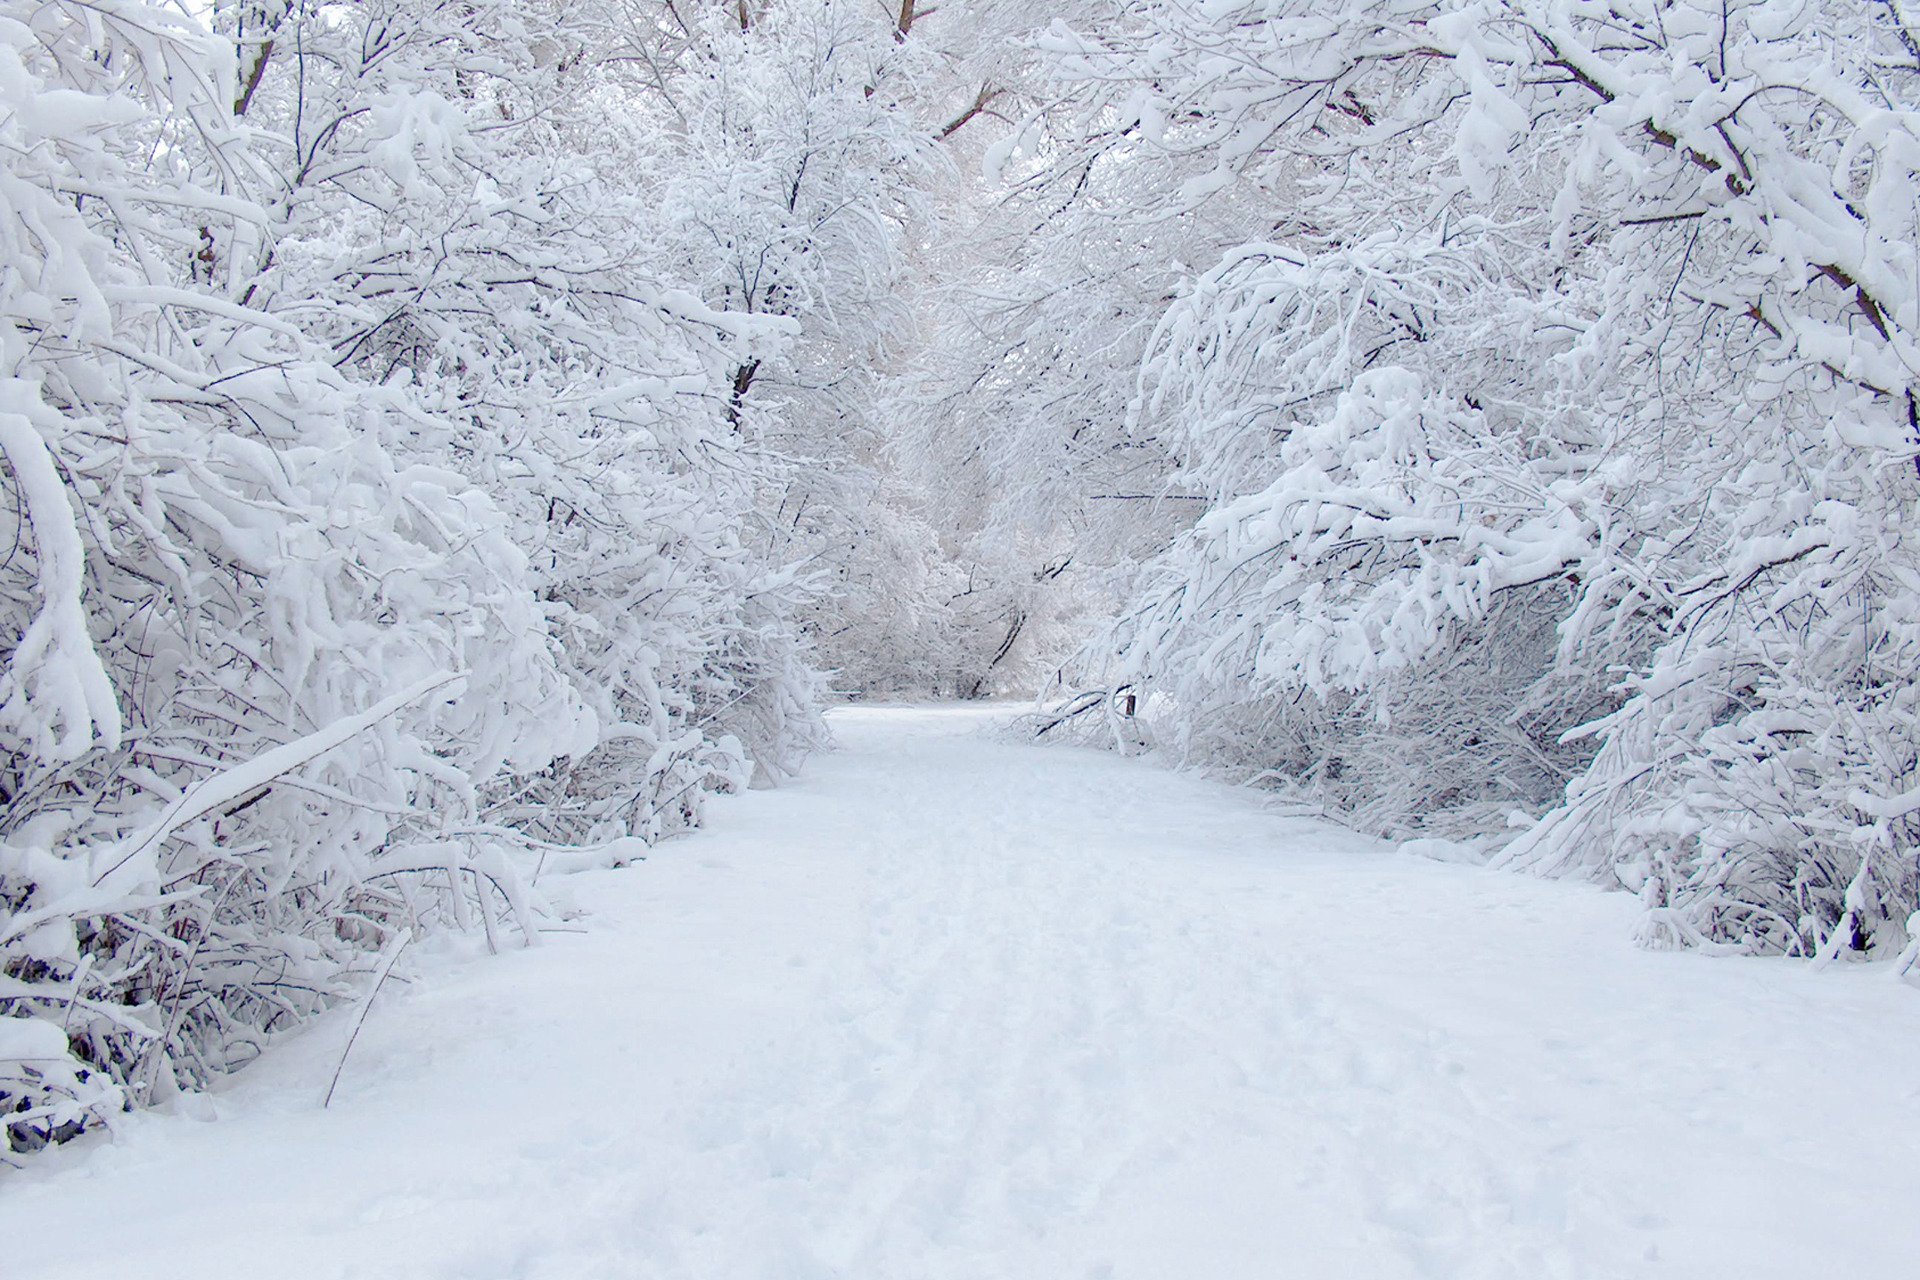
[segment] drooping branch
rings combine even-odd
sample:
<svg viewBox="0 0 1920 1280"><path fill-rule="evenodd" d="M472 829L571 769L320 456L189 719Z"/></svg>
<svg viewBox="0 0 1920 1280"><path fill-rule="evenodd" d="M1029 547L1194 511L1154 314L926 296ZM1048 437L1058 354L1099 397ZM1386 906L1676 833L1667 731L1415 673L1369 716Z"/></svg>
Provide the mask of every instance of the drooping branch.
<svg viewBox="0 0 1920 1280"><path fill-rule="evenodd" d="M1724 121L1714 126L1738 169L1736 173L1720 160L1693 147L1683 146L1678 134L1650 118L1641 122L1642 133L1657 145L1681 155L1693 166L1721 177L1729 194L1737 198L1751 194L1756 180L1746 160L1730 138ZM1893 340L1885 308L1849 271L1835 263L1813 263L1813 271L1845 290L1851 290L1856 308L1884 341ZM1618 96L1561 50L1546 33L1535 33L1551 56L1546 63L1564 72L1575 82L1609 105Z"/></svg>

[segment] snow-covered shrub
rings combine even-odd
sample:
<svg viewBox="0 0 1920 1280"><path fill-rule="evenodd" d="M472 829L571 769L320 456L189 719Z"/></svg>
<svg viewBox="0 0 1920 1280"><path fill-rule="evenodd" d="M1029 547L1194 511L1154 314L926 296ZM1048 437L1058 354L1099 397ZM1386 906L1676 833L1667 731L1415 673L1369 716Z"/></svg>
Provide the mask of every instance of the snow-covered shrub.
<svg viewBox="0 0 1920 1280"><path fill-rule="evenodd" d="M1622 880L1649 903L1647 940L1823 954L1900 945L1916 898L1912 689L1919 678L1915 347L1920 58L1896 7L1836 0L1799 6L1495 1L1199 4L1144 0L1108 30L1049 38L1065 91L1089 123L1085 147L1133 149L1181 179L1156 195L1164 216L1257 191L1273 212L1172 301L1143 368L1134 429L1168 445L1174 492L1204 495L1209 513L1145 569L1113 660L1188 743L1247 772L1277 771L1386 831L1538 819L1502 855L1509 862Z"/></svg>
<svg viewBox="0 0 1920 1280"><path fill-rule="evenodd" d="M577 136L606 105L553 10L518 4L215 5L216 34L160 3L45 0L0 13L0 452L0 658L0 1105L12 1149L31 1150L250 1059L268 1038L354 990L360 974L423 926L530 927L522 873L549 846L662 836L696 821L704 792L791 771L820 732L807 646L794 621L809 585L741 534L775 467L737 435L728 390L739 359L788 340L791 322L727 314L661 282L636 247L648 215L615 147L585 163Z"/></svg>
<svg viewBox="0 0 1920 1280"><path fill-rule="evenodd" d="M1564 729L1610 707L1608 672L1563 661L1555 627L1574 605L1580 575L1605 541L1591 511L1611 495L1576 443L1591 427L1575 406L1552 424L1526 409L1524 367L1549 365L1566 350L1537 305L1505 284L1474 252L1383 237L1306 260L1273 246L1251 246L1230 257L1171 310L1152 349L1140 414L1164 417L1189 483L1207 488L1210 510L1142 579L1143 596L1126 616L1117 679L1147 688L1176 710L1170 738L1188 752L1306 785L1365 825L1386 832L1479 827L1513 809L1545 809L1587 758L1558 740ZM1422 317L1469 312L1485 319L1424 332ZM1633 636L1609 637L1621 657ZM1404 364L1378 359L1404 347Z"/></svg>
<svg viewBox="0 0 1920 1280"><path fill-rule="evenodd" d="M591 724L561 670L505 513L458 474L385 447L411 408L347 380L293 327L234 298L235 258L266 252L268 216L253 196L262 173L229 120L235 89L220 45L160 5L48 3L19 7L0 21L0 133L8 158L0 222L7 268L0 289L6 373L4 518L12 551L0 568L4 772L0 774L0 987L7 1054L0 1058L0 1105L16 1150L70 1135L127 1101L148 1101L247 1059L264 1038L346 992L359 959L422 920L513 906L513 882L476 817L479 788L506 772L537 769L590 741Z"/></svg>
<svg viewBox="0 0 1920 1280"><path fill-rule="evenodd" d="M768 358L791 340L791 320L716 310L657 274L680 263L658 245L659 204L679 207L676 193L643 188L650 135L630 121L620 84L584 56L594 15L497 0L459 5L391 3L288 13L277 28L276 47L305 49L312 65L268 69L248 111L299 158L280 204L276 254L257 282L256 302L326 340L346 374L402 398L415 409L389 447L455 469L507 511L569 679L598 722L594 744L537 776L501 784L487 797L489 819L553 842L661 836L696 822L704 794L744 783L751 765L787 772L820 737L805 649L793 621L807 594L782 564L750 545L751 512L779 471L742 438L730 384L741 362Z"/></svg>

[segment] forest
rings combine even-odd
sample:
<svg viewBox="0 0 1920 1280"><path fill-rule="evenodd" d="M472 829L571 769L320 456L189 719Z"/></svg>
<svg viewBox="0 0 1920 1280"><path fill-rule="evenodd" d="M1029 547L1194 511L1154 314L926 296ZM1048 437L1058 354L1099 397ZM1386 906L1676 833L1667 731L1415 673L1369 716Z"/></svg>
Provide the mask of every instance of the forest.
<svg viewBox="0 0 1920 1280"><path fill-rule="evenodd" d="M5 0L0 19L0 1158L17 1160L207 1085L373 982L415 938L464 930L504 949L533 938L556 877L629 863L701 823L713 796L781 786L832 744L823 711L848 701L1025 699L1024 733L1185 766L1414 849L1633 894L1645 947L1920 969L1920 20L1907 0L591 0Z"/></svg>

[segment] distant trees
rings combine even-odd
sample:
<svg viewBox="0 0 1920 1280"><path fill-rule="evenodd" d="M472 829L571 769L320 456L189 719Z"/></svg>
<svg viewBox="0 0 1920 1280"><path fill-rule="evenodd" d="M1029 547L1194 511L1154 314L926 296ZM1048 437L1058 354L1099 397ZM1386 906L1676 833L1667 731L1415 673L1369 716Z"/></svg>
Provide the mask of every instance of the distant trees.
<svg viewBox="0 0 1920 1280"><path fill-rule="evenodd" d="M733 370L732 418L740 441L769 465L748 537L770 557L797 565L818 593L799 615L834 688L858 695L971 696L1032 685L1032 641L1048 635L1053 653L1071 647L1037 586L1051 582L1046 551L975 538L975 519L944 467L955 398L929 386L951 323L965 324L947 290L975 261L953 251L975 208L979 152L1018 93L1011 38L1034 21L1021 7L978 2L927 7L834 0L782 0L774 4L633 6L620 10L618 73L647 112L644 170L657 175L668 217L649 230L649 241L710 305L769 318L791 330L784 341L746 352Z"/></svg>
<svg viewBox="0 0 1920 1280"><path fill-rule="evenodd" d="M1056 163L1125 168L1149 213L1238 220L1239 234L1159 312L1131 406L1131 430L1167 450L1170 492L1203 496L1207 513L1143 568L1105 680L1139 686L1162 725L1191 751L1307 787L1376 830L1498 836L1506 862L1617 879L1645 900L1648 941L1810 954L1902 944L1916 896L1920 561L1916 559L1916 135L1920 58L1899 6L1849 0L1799 5L1695 3L1189 3L1151 0L1046 45L1078 133Z"/></svg>
<svg viewBox="0 0 1920 1280"><path fill-rule="evenodd" d="M744 353L731 371L729 418L737 435L769 468L748 536L767 556L799 565L818 591L804 618L830 669L857 661L869 628L886 622L845 613L863 578L887 576L889 591L908 592L922 570L902 563L891 543L904 516L887 503L883 368L913 345L913 317L903 297L904 244L920 215L919 188L943 160L912 102L930 73L924 41L896 39L900 14L848 0L783 0L732 12L709 7L691 12L671 65L649 95L659 120L651 142L668 218L654 236L709 305L767 318L791 331L789 341Z"/></svg>

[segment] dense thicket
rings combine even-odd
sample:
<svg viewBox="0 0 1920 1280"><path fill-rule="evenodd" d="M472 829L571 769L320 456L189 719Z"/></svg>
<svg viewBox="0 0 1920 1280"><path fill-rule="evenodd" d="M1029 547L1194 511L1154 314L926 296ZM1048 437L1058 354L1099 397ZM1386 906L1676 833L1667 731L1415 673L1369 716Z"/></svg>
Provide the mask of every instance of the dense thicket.
<svg viewBox="0 0 1920 1280"><path fill-rule="evenodd" d="M797 537L794 491L857 456L818 406L841 391L808 369L866 361L893 310L887 270L932 136L876 90L878 67L906 59L894 23L824 0L743 9L429 0L237 0L191 16L159 3L46 1L0 10L0 343L5 353L0 522L0 1106L14 1150L34 1148L248 1060L269 1036L328 1005L415 933L444 921L532 935L540 871L615 859L697 821L705 794L790 773L821 735L810 627L831 579L815 563L849 524Z"/></svg>
<svg viewBox="0 0 1920 1280"><path fill-rule="evenodd" d="M834 0L21 1L0 6L0 1107L13 1150L38 1148L245 1061L441 922L533 936L542 872L619 859L697 822L706 795L788 775L820 740L823 690L966 696L1028 690L1100 623L1069 678L1119 742L1150 732L1188 757L1309 796L1372 831L1462 839L1514 865L1616 881L1642 896L1649 942L1819 955L1907 946L1920 885L1919 207L1920 39L1891 0L1083 0L1041 15L1001 0L924 7Z"/></svg>
<svg viewBox="0 0 1920 1280"><path fill-rule="evenodd" d="M1864 0L1782 3L1484 0L1442 3L1142 0L1043 40L1058 94L1024 183L1032 198L1141 235L1149 269L1183 275L1163 299L1116 303L1102 333L1138 354L1120 445L1160 448L1164 492L1205 512L1139 571L1100 680L1141 694L1158 731L1195 756L1309 791L1372 830L1475 838L1512 864L1602 876L1642 895L1648 941L1815 954L1904 945L1916 894L1920 565L1916 543L1916 175L1920 49L1899 5ZM1114 383L1102 378L1074 403L1112 405Z"/></svg>

